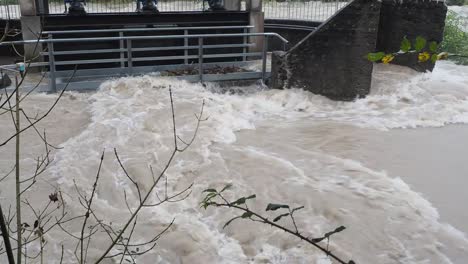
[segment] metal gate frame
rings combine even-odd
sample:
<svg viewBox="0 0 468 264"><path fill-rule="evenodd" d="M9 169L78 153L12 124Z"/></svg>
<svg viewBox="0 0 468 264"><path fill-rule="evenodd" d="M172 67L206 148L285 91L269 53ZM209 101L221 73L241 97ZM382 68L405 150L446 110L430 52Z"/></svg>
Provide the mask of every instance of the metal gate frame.
<svg viewBox="0 0 468 264"><path fill-rule="evenodd" d="M103 81L112 77L118 77L143 74L153 72L187 68L191 66L189 60L197 60L198 75L181 76L177 77L191 81L215 81L257 79L266 80L270 73L267 69L267 50L269 37L275 37L281 40L286 47L288 41L277 33L247 33L251 26L226 26L222 27L187 27L141 28L102 30L71 30L42 32L48 38L36 40L4 42L0 45L25 44L46 44L47 52L40 53L48 58L48 62L31 63L30 66L37 67L47 66L49 70L48 74L49 80L49 90L53 92L63 89L67 85L64 81L74 74L73 80L67 87L71 90L96 90ZM119 48L113 49L78 50L68 51L57 51L53 48L55 43L105 42L106 41L119 41ZM229 66L236 66L241 67L247 65L257 58L261 59L261 71L215 74L203 74L204 70L216 66L224 67ZM62 61L57 61L55 57L59 55L82 54L95 54L97 53L120 53L120 58L109 59ZM131 42L139 40L166 40L168 39L184 39L184 46L178 46L134 48ZM57 66L64 65L77 65L107 63L120 62L120 68L106 68L87 70L74 70L57 71ZM163 50L184 50L184 56L133 57L134 52L145 51L161 51ZM54 38L54 35L67 34L99 33L100 32L117 32L119 37L71 38ZM146 36L125 36L125 32L154 31L168 31L170 30L184 30L184 35ZM183 64L155 66L144 66L134 67L133 63L139 61L156 61L159 60L184 60ZM204 40L210 38L234 38L232 37L243 38L243 44L231 44L205 45ZM243 29L244 33L210 34L189 34L189 30L200 30L203 29ZM237 53L205 54L204 50L216 48L243 48L243 52ZM263 37L263 46L260 52L249 52L249 48L255 45L247 42L250 37ZM227 62L205 63L204 59L217 58L232 58L234 57L243 57L241 62ZM198 45L189 45L189 39L198 39ZM197 55L189 55L189 50L198 50Z"/></svg>

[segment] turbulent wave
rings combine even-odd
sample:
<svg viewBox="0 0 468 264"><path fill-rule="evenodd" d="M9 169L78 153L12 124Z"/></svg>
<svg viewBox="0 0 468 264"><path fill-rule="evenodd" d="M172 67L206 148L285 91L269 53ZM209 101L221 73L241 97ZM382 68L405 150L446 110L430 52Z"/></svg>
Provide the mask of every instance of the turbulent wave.
<svg viewBox="0 0 468 264"><path fill-rule="evenodd" d="M200 192L209 187L219 187L229 182L235 186L229 195L257 194L258 210L263 210L267 202L283 202L306 206L297 221L309 235L320 235L340 225L346 225L348 229L331 240L330 247L338 254L361 263L464 263L468 258L468 241L464 234L440 222L437 210L399 178L393 178L384 173L367 168L357 161L341 158L315 147L312 141L307 142L311 129L307 125L294 128L295 123L318 125L323 121L335 121L337 126L346 125L381 129L406 128L468 122L468 67L456 66L448 62L440 62L433 73L419 74L397 67L380 68L375 72L372 95L354 102L335 102L299 89L285 90L267 90L257 86L232 88L230 93L214 85L205 86L151 76L131 77L111 80L103 84L98 92L79 100L89 100L90 123L81 133L63 144L64 149L58 151L49 181L56 182L65 193L68 206L75 212L82 210L74 195L75 185L81 190L88 190L92 185L102 150L106 155L95 205L97 213L118 225L128 215L123 196L124 188L131 199L138 196L112 156L112 148L117 148L129 172L146 191L151 181L148 165L153 165L156 171L161 170L173 145L168 87L173 88L178 131L182 138L188 138L196 124L193 114L199 112L202 100L206 102L205 113L208 120L203 122L194 145L178 157L167 174L169 191L174 192L194 183L192 194L188 200L145 210L139 219L142 227L136 231L136 238L141 239L150 231L159 230L175 218L175 225L152 252L139 259L140 263L333 263L313 248L268 227L240 221L223 230L222 224L237 213L229 210L199 209ZM89 255L96 256L107 242L105 235L93 241L94 249ZM65 252L72 263L72 252ZM58 231L50 236L60 236Z"/></svg>

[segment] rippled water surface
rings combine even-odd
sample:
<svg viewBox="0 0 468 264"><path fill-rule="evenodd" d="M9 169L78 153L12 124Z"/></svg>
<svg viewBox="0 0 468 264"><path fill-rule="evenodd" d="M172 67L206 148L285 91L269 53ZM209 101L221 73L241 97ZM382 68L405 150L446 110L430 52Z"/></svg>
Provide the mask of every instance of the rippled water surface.
<svg viewBox="0 0 468 264"><path fill-rule="evenodd" d="M168 88L173 88L178 130L182 138L188 138L196 124L194 117L204 99L207 121L203 122L194 145L177 157L168 174L168 188L172 193L194 183L191 196L183 201L145 210L139 219L141 226L136 232L136 239L140 239L150 231L160 230L175 217L175 224L151 253L139 258L140 263L332 263L326 256L279 231L251 222L237 221L223 230L223 224L237 213L226 209L199 209L202 190L231 183L235 186L226 194L233 197L255 193L257 198L252 208L262 211L268 202L304 205L305 209L297 214L299 226L309 235L320 235L343 224L348 228L331 240L330 246L336 254L360 263L468 263L468 217L464 205L467 167L465 160L468 153L467 135L468 109L468 67L440 61L433 73L418 73L396 66L376 65L371 96L351 102L335 102L302 90L268 90L258 86L230 88L228 92L214 85L204 86L152 76L124 78L105 82L98 92L87 94L68 93L53 114L41 124L51 133L50 138L64 148L55 152L53 165L30 196L39 203L52 186L58 186L64 193L70 212L75 215L82 210L74 193L76 187L88 190L93 183L101 152L105 150L106 155L94 207L97 213L119 225L128 215L124 200L123 189L132 200L138 196L112 156L113 148L117 148L129 172L146 191L151 182L148 165L152 165L157 172L163 168L172 147L172 125ZM51 263L60 250L60 243L66 236L59 230L49 233L47 255ZM44 109L54 100L54 95L39 94L31 96L29 108L33 111ZM29 161L40 148L39 143L25 146L35 138L28 134L24 141L24 162ZM94 239L90 257L96 256L109 241L103 234ZM11 144L1 151L1 173L11 164ZM0 193L2 203L10 202L12 181L2 183ZM7 135L9 118L1 117L1 135ZM74 262L73 249L65 253L70 264Z"/></svg>

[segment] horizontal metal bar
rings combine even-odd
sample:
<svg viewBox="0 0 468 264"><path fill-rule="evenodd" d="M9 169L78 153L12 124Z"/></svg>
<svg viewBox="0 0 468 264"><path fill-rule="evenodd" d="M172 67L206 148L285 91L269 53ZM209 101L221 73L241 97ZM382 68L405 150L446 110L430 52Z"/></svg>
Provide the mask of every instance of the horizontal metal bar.
<svg viewBox="0 0 468 264"><path fill-rule="evenodd" d="M36 62L32 63L25 63L25 66L28 67L39 67L46 66L50 65L46 62ZM14 64L10 64L8 65L2 65L2 67L6 67L12 69L10 68L14 68L18 67Z"/></svg>
<svg viewBox="0 0 468 264"><path fill-rule="evenodd" d="M115 58L117 59L106 59L88 60L82 60L64 61L57 61L56 60L55 65L75 65L88 64L92 64L97 63L95 64L106 63L119 62L122 60L119 58Z"/></svg>
<svg viewBox="0 0 468 264"><path fill-rule="evenodd" d="M6 71L15 73L19 73L20 72L17 68L17 65L2 65L4 66L0 66L0 69Z"/></svg>
<svg viewBox="0 0 468 264"><path fill-rule="evenodd" d="M67 51L54 51L53 55L64 55L83 54L87 54L106 53L110 53L126 51L126 49L98 49L94 50L85 50ZM40 54L44 56L48 56L48 52L40 52Z"/></svg>
<svg viewBox="0 0 468 264"><path fill-rule="evenodd" d="M55 51L53 55L63 55L84 54L88 54L111 53L115 53L126 52L128 49L99 49L95 50L87 50L65 51ZM169 47L163 47L141 48L133 48L132 50L133 52L148 51L158 51L177 50L194 49L198 49L198 46L173 46ZM232 48L251 47L255 45L251 43L246 44L228 44L212 45L208 45L204 46L204 49L223 48ZM43 56L48 56L48 52L39 52Z"/></svg>
<svg viewBox="0 0 468 264"><path fill-rule="evenodd" d="M73 65L90 64L94 64L94 63L98 64L107 63L120 62L121 60L119 57L114 59L107 59L85 60L61 61L56 61L54 65ZM197 59L199 55L190 55L186 56L182 55L180 56L172 56L150 57L139 57L141 58L135 57L131 60L135 62L140 61L159 61L191 59ZM218 54L214 54L204 55L204 58L223 58L230 57L253 56L260 56L263 54L260 52L255 52L251 53L238 53Z"/></svg>
<svg viewBox="0 0 468 264"><path fill-rule="evenodd" d="M306 30L313 31L317 29L317 27L306 26L300 25L280 24L265 24L264 27L269 28L267 27L272 27L285 29L300 30Z"/></svg>
<svg viewBox="0 0 468 264"><path fill-rule="evenodd" d="M188 59L195 59L199 57L196 55L190 55L186 56L182 55L180 56L173 56L155 57L147 57L133 58L134 63L135 62L140 61L154 61L171 60L182 60L187 58Z"/></svg>
<svg viewBox="0 0 468 264"><path fill-rule="evenodd" d="M261 78L261 72L236 72L238 73L214 74L204 74L204 80L210 82L220 81L241 80L253 80ZM67 84L67 91L74 91L79 90L83 91L96 90L106 79L100 80L93 80L67 83L57 83L57 90L62 90ZM189 82L198 82L199 80L198 75L186 75L184 76L168 76L163 78L174 78L188 81ZM270 76L270 73L266 73L267 77Z"/></svg>
<svg viewBox="0 0 468 264"><path fill-rule="evenodd" d="M57 71L55 75L59 78L63 78L67 79L74 74L74 78L72 81L79 77L86 78L105 77L109 78L110 77L121 76L129 74L128 68L122 68L112 68L90 69L76 70L78 71L71 70ZM161 71L176 70L180 70L184 69L193 68L195 65L175 64L168 65L142 66L133 67L134 72L138 72L138 74L143 74ZM214 67L247 67L255 64L255 62L241 61L235 62L214 62L204 63L204 68L208 69Z"/></svg>
<svg viewBox="0 0 468 264"><path fill-rule="evenodd" d="M260 52L254 52L250 53L246 52L247 53L238 53L220 54L213 54L205 55L202 57L207 58L219 58L234 57L251 56L260 56L263 54Z"/></svg>
<svg viewBox="0 0 468 264"><path fill-rule="evenodd" d="M47 43L52 43L83 42L95 42L106 41L129 40L142 40L165 39L173 39L196 38L209 38L232 37L257 36L273 36L279 38L283 43L288 43L288 41L280 35L276 33L270 32L263 33L240 33L218 34L205 34L183 35L177 35L155 36L135 36L113 37L89 38L77 38L55 39L49 39L31 40L21 41L1 42L0 46L16 44L24 44Z"/></svg>
<svg viewBox="0 0 468 264"><path fill-rule="evenodd" d="M133 52L148 51L158 51L175 50L196 49L200 46L196 45L198 46L178 46L162 47L142 48L133 48L132 50ZM204 49L223 48L234 48L239 47L237 48L244 47L248 47L253 46L256 44L249 43L247 44L230 44L210 45L204 45L203 47Z"/></svg>
<svg viewBox="0 0 468 264"><path fill-rule="evenodd" d="M192 55L184 56L186 55L183 55L179 56L172 56L152 57L147 57L133 58L133 61L154 61L169 60L194 59L198 59L198 55ZM235 53L219 54L215 54L203 55L203 58L224 58L231 57L252 56L260 56L263 54L260 52L257 52L253 53Z"/></svg>
<svg viewBox="0 0 468 264"><path fill-rule="evenodd" d="M173 26L175 27L153 28L132 28L110 29L84 30L75 30L53 31L46 31L41 34L69 34L78 33L76 34L83 33L98 33L121 32L138 32L157 31L180 30L204 30L208 29L209 30L214 29L212 30L219 29L239 29L252 28L255 26L248 25L246 26L213 26L191 27L179 27Z"/></svg>

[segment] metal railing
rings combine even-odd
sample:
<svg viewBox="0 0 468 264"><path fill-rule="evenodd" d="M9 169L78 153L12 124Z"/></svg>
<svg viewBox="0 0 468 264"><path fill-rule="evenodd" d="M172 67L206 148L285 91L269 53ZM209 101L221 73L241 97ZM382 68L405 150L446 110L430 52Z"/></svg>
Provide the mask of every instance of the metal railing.
<svg viewBox="0 0 468 264"><path fill-rule="evenodd" d="M263 10L265 14L265 18L278 19L308 20L317 21L324 21L334 14L351 0L287 0L283 1L279 0L268 0L263 2ZM88 0L85 8L88 13L121 13L136 12L137 7L136 0ZM209 7L203 0L160 0L158 4L159 11L164 12L202 11ZM16 19L20 17L20 12L18 0L0 0L0 18L5 19ZM49 0L48 5L48 14L62 14L66 13L66 8L62 0ZM241 10L246 10L245 0L241 0ZM38 13L45 14L44 10ZM42 0L37 2L41 4ZM37 9L41 9L40 5Z"/></svg>
<svg viewBox="0 0 468 264"><path fill-rule="evenodd" d="M0 0L0 19L18 19L20 16L20 11L19 4L18 0Z"/></svg>
<svg viewBox="0 0 468 264"><path fill-rule="evenodd" d="M188 31L194 29L199 30L208 28L205 27L175 28L179 30L183 30L185 34L179 35L124 36L126 32L174 30L174 28L158 28L150 29L146 28L132 29L97 30L59 31L43 32L48 38L37 40L4 42L0 45L27 44L43 43L48 50L40 53L48 58L48 62L32 63L31 66L47 66L49 70L50 90L55 91L63 86L63 83L57 83L57 78L65 78L75 71L69 70L61 70L57 67L71 65L94 65L116 63L121 67L115 68L79 70L75 72L75 80L91 79L100 76L106 78L116 76L174 69L180 66L189 67L196 66L197 72L196 80L201 82L208 81L243 79L260 79L265 80L267 76L267 50L269 37L279 38L285 45L289 42L277 33L248 33L249 26L233 26L231 27L218 27L224 29L243 28L245 33L209 34L188 34ZM261 72L242 72L238 74L205 74L204 69L211 66L234 65L232 58L241 58L241 62L246 62L250 59L261 59ZM54 45L60 43L89 43L101 42L118 42L118 48L82 50L56 50ZM182 46L167 46L135 47L133 43L144 40L173 40L180 39L184 40ZM119 54L119 57L103 59L57 60L57 56L70 55L84 55L97 53ZM111 32L118 33L117 37L71 38L54 38L54 35L69 34L99 33L102 32ZM136 56L137 52L160 51L169 51L171 50L183 51L183 55L167 56ZM242 38L244 42L237 44L217 44L207 45L205 41L214 38ZM174 65L150 66L135 66L134 63L153 61L176 61L181 63ZM248 51L254 44L246 42L249 37L263 37L263 46L260 51ZM206 54L208 49L224 49L227 48L241 48L242 52ZM231 60L214 62L208 62L204 60L230 58ZM196 44L190 43L190 39L197 39ZM217 27L208 27L212 30Z"/></svg>
<svg viewBox="0 0 468 264"><path fill-rule="evenodd" d="M86 8L87 13L120 13L137 12L137 2L134 0L90 0L86 2L85 10ZM202 0L172 0L166 1L162 0L164 1L159 1L158 6L159 11L164 12L169 12L200 11L204 10L204 6L208 7L207 3L204 5ZM62 1L49 1L49 14L59 14L66 13L66 8Z"/></svg>
<svg viewBox="0 0 468 264"><path fill-rule="evenodd" d="M281 1L276 0L270 1L263 1L263 10L266 18L271 19L305 20L312 21L321 22L326 20L351 1L352 0L339 0L317 1L318 0L310 1L289 0Z"/></svg>

